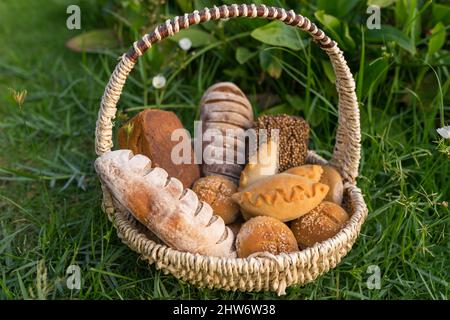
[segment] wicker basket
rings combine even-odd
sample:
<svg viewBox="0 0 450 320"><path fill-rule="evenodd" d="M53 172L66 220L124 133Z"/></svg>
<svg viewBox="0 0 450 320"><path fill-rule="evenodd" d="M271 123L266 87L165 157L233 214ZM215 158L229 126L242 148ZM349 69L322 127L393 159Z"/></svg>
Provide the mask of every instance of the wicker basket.
<svg viewBox="0 0 450 320"><path fill-rule="evenodd" d="M135 42L128 52L122 56L109 81L103 95L96 125L96 153L100 156L113 148L112 137L113 122L116 112L116 106L128 75L141 55L155 43L193 25L213 20L241 17L275 19L282 21L288 25L297 27L309 33L330 58L336 75L336 87L339 97L339 114L336 141L332 158L329 163L337 167L344 178L345 198L351 217L347 225L335 236L308 249L293 253L276 255L264 254L244 259L210 257L178 251L168 247L150 235L130 214L114 204L109 192L103 185L103 209L113 223L121 240L157 268L178 278L200 287L217 288L228 290L253 291L270 290L282 295L288 286L308 283L337 265L349 251L358 236L362 225L367 215L367 209L362 194L355 181L357 176L360 157L360 119L354 80L341 51L335 42L307 18L281 8L253 5L236 5L208 8L168 20L140 40ZM310 150L308 154L307 162L325 164L328 162Z"/></svg>

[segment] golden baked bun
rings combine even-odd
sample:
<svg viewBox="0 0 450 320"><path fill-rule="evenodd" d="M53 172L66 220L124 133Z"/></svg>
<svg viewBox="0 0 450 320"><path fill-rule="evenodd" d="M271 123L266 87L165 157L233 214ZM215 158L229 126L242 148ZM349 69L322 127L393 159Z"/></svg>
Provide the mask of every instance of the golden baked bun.
<svg viewBox="0 0 450 320"><path fill-rule="evenodd" d="M254 253L261 252L268 252L276 255L282 253L286 253L298 251L297 242L292 232L286 224L276 219L269 217L259 216L251 219L243 224L236 238L236 244L237 254L239 258L244 258Z"/></svg>
<svg viewBox="0 0 450 320"><path fill-rule="evenodd" d="M207 176L197 180L194 184L192 189L197 195L199 200L208 203L213 210L214 214L219 216L224 220L225 224L229 224L235 221L238 216L239 210L239 206L233 201L231 197L237 190L237 185L230 180L222 176Z"/></svg>
<svg viewBox="0 0 450 320"><path fill-rule="evenodd" d="M312 246L316 243L321 242L330 238L337 234L349 219L349 216L343 208L333 202L323 201L319 206L315 208L309 213L295 220L291 224L291 229L295 237L300 248L303 249Z"/></svg>
<svg viewBox="0 0 450 320"><path fill-rule="evenodd" d="M343 194L343 183L342 178L338 171L334 167L330 166L322 166L323 172L321 177L320 182L327 185L330 188L325 198L326 201L330 201L340 205L342 204Z"/></svg>
<svg viewBox="0 0 450 320"><path fill-rule="evenodd" d="M287 173L297 175L311 180L315 182L319 182L324 171L322 167L318 165L301 165L303 166L294 167L287 170L282 173Z"/></svg>
<svg viewBox="0 0 450 320"><path fill-rule="evenodd" d="M239 204L246 219L249 215L258 216L270 216L282 221L289 221L297 218L307 213L321 203L329 189L327 185L312 181L303 177L286 173L282 173L276 175L258 180L240 192L233 194L232 199Z"/></svg>

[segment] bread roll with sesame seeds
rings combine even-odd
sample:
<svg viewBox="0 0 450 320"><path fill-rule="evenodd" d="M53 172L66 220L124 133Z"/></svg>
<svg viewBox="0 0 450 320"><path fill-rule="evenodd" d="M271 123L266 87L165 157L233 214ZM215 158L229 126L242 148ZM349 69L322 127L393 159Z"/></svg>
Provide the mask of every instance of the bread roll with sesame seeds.
<svg viewBox="0 0 450 320"><path fill-rule="evenodd" d="M239 206L231 199L231 195L237 191L237 185L227 178L220 176L208 176L199 179L194 184L192 189L197 195L199 200L208 203L211 207L216 215L220 216L224 221L226 225L232 223L237 219L239 212Z"/></svg>
<svg viewBox="0 0 450 320"><path fill-rule="evenodd" d="M262 252L268 252L275 255L282 253L286 253L298 251L298 248L296 240L292 232L287 225L280 221L271 217L259 216L251 219L242 225L236 239L236 244L237 254L239 258L245 258L255 253Z"/></svg>
<svg viewBox="0 0 450 320"><path fill-rule="evenodd" d="M291 228L300 248L302 249L313 246L315 244L326 240L332 237L338 233L349 219L349 216L343 208L333 202L323 201L322 203L307 214L295 220L291 224Z"/></svg>
<svg viewBox="0 0 450 320"><path fill-rule="evenodd" d="M239 204L246 216L250 215L257 216L270 216L284 222L296 219L310 211L322 202L326 195L329 189L327 185L312 181L303 177L286 173L283 173L260 179L246 188L232 196L233 200Z"/></svg>

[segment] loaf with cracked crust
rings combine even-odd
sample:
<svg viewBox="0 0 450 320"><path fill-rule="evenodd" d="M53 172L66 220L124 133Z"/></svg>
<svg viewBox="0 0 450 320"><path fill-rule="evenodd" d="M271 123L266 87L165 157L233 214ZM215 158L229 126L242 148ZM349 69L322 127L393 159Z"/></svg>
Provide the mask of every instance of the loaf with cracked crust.
<svg viewBox="0 0 450 320"><path fill-rule="evenodd" d="M110 191L114 199L131 212L134 217L148 228L157 236L170 247L182 251L217 257L235 257L234 241L235 237L233 233L219 216L213 214L213 210L207 203L199 201L196 194L191 189L184 189L182 184L178 179L169 177L167 172L159 167L152 168L150 159L143 155L135 155L129 150L109 151L95 160L95 168L102 182Z"/></svg>
<svg viewBox="0 0 450 320"><path fill-rule="evenodd" d="M234 84L230 82L222 82L213 85L207 89L202 98L200 104L200 120L202 121L203 139L203 154L202 171L205 176L216 175L223 176L237 182L246 160L246 152L244 131L253 126L253 110L249 101L243 92ZM224 154L239 155L239 157L232 157L225 159ZM210 152L212 145L218 153ZM225 138L228 134L229 138Z"/></svg>

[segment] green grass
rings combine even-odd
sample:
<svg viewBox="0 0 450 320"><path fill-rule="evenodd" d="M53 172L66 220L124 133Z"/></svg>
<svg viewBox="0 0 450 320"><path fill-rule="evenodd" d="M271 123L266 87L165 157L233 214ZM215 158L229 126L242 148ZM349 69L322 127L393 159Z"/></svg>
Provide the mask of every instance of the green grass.
<svg viewBox="0 0 450 320"><path fill-rule="evenodd" d="M2 19L0 57L0 248L0 299L48 298L111 299L198 298L204 299L277 298L273 293L233 293L217 290L198 289L150 267L118 239L112 226L100 209L101 195L98 181L93 171L95 121L103 89L121 51L100 55L75 54L64 48L64 42L78 32L65 29L66 6L70 1L53 0L43 7L35 1L20 0L0 3L0 15ZM387 43L383 55L387 55L386 77L377 83L376 79L382 72L373 72L373 48L360 33L353 33L358 48L346 54L353 72L358 74L358 94L361 98L361 118L363 146L359 184L369 208L369 216L353 249L337 267L308 285L291 287L281 299L449 299L450 251L449 228L450 164L448 155L439 151L448 148L448 142L440 141L435 129L450 119L448 60L428 66L418 57L412 58L402 50ZM192 56L177 51L177 60L156 70L150 69L151 59L144 57L133 73L119 106L123 113L132 116L131 108L148 105L161 107L180 106L176 111L189 129L198 113L197 105L204 90L216 80L236 81L258 106L256 94L266 93L278 99L277 109L304 116L312 124L311 147L327 158L331 155L336 122L336 96L331 82L321 72L323 57L309 47L299 53L283 50L281 63L282 75L279 81L262 72L258 60L250 59L246 65L234 68L234 47L254 42L245 28L237 31L235 39L223 34L217 43L196 50ZM72 292L66 288L66 268L72 264L80 265L82 274L82 290ZM105 13L92 3L82 21L84 29L103 27ZM369 290L366 285L369 265L379 265L382 277L381 289ZM155 91L151 86L151 77L159 70L171 80L164 92ZM21 107L11 99L10 87L18 91L26 89L29 94ZM386 10L401 10L394 6ZM406 25L415 25L413 19Z"/></svg>

